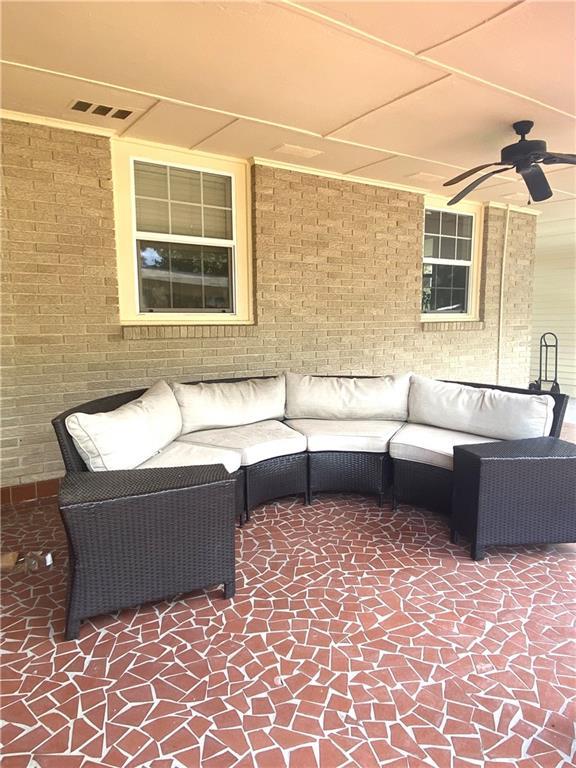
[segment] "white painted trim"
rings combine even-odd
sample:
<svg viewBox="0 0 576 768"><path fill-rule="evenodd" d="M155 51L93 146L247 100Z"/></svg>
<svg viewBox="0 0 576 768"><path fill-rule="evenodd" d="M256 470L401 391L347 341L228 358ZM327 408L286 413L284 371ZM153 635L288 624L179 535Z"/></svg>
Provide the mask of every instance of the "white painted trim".
<svg viewBox="0 0 576 768"><path fill-rule="evenodd" d="M76 123L71 121L19 112L4 109L0 109L0 119L37 124L64 130L68 130L111 138L117 134L116 130L97 126L92 126L81 123Z"/></svg>
<svg viewBox="0 0 576 768"><path fill-rule="evenodd" d="M429 194L425 197L423 217L423 240L424 238L424 219L427 210L434 210L445 211L449 213L463 213L473 217L471 261L449 260L448 263L469 267L468 286L468 311L464 313L420 313L421 323L455 322L480 322L480 283L483 246L484 218L484 207L482 203L468 200L462 201L455 205L448 208L447 203L450 198L442 196ZM422 251L422 263L439 263L439 259L425 261Z"/></svg>
<svg viewBox="0 0 576 768"><path fill-rule="evenodd" d="M422 188L399 184L392 182L374 179L342 173L312 168L305 166L257 157L253 157L251 160L252 165L256 165L281 169L305 174L312 175L374 186L409 192L422 195L429 194L429 190Z"/></svg>
<svg viewBox="0 0 576 768"><path fill-rule="evenodd" d="M171 146L147 143L148 153L143 148L142 142L133 142L125 137L113 137L111 141L113 182L114 190L119 295L120 299L120 324L129 326L186 325L254 325L252 277L250 182L249 162L242 159L227 160L219 156L213 156L213 165L204 166L205 157L187 149ZM135 225L133 164L134 158L166 165L196 169L229 176L233 179L233 207L235 211L234 234L236 245L234 249L234 271L233 275L235 303L234 313L185 313L139 312L137 266L134 256ZM226 247L232 247L232 243L226 241ZM163 239L169 237L153 233Z"/></svg>
<svg viewBox="0 0 576 768"><path fill-rule="evenodd" d="M502 352L502 344L504 325L504 302L508 244L509 226L510 207L507 207L506 212L501 262L498 323L497 344L496 367L496 384L500 383Z"/></svg>
<svg viewBox="0 0 576 768"><path fill-rule="evenodd" d="M535 210L530 207L512 205L493 201L491 201L484 203L485 208L486 207L496 208L530 215L535 216L541 216L542 211Z"/></svg>

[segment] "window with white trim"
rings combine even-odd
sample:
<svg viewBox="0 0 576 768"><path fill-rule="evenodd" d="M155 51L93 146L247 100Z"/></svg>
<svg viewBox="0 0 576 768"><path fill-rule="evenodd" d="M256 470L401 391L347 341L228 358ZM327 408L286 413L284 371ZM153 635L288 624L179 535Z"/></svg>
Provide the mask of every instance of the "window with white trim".
<svg viewBox="0 0 576 768"><path fill-rule="evenodd" d="M134 164L135 228L139 294L139 307L141 312L216 312L229 313L234 311L233 269L235 248L232 197L232 176L224 173L213 173L136 160Z"/></svg>
<svg viewBox="0 0 576 768"><path fill-rule="evenodd" d="M251 256L250 165L247 161L137 140L120 137L111 139L115 213L120 323L129 326L227 325L253 324L253 301Z"/></svg>
<svg viewBox="0 0 576 768"><path fill-rule="evenodd" d="M476 249L475 215L472 213L427 207L425 213L423 256L422 301L422 314L428 318L461 315L469 316L473 313L475 284L474 275L474 261Z"/></svg>

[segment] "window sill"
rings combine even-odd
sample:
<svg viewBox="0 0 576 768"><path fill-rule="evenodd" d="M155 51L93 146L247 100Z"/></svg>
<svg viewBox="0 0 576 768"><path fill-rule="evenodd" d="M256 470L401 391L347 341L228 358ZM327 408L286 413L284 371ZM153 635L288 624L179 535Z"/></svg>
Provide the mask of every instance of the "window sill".
<svg viewBox="0 0 576 768"><path fill-rule="evenodd" d="M425 319L421 318L421 329L423 332L466 331L477 331L484 330L485 326L485 322L474 318L466 319L451 320L439 319Z"/></svg>
<svg viewBox="0 0 576 768"><path fill-rule="evenodd" d="M252 335L256 329L254 323L238 322L234 324L181 324L163 325L159 324L151 325L121 325L121 332L123 340L150 340L200 338L244 337Z"/></svg>

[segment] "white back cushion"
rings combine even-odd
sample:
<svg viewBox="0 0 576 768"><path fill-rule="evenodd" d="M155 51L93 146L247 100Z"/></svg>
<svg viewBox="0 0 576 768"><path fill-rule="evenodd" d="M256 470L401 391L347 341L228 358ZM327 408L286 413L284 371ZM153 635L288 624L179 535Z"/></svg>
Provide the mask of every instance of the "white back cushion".
<svg viewBox="0 0 576 768"><path fill-rule="evenodd" d="M293 419L357 419L406 420L407 416L410 374L369 378L324 377L286 373L287 398L286 407L286 417Z"/></svg>
<svg viewBox="0 0 576 768"><path fill-rule="evenodd" d="M548 395L538 395L510 393L486 388L478 388L439 381L420 376L412 375L409 398L409 421L482 436L505 440L547 436L552 424L554 400Z"/></svg>
<svg viewBox="0 0 576 768"><path fill-rule="evenodd" d="M165 381L159 381L137 399L119 407L113 411L93 414L75 413L68 416L65 423L79 453L90 470L95 471L133 469L154 455L180 435L182 423L180 409L172 390Z"/></svg>
<svg viewBox="0 0 576 768"><path fill-rule="evenodd" d="M226 383L173 384L174 393L181 409L183 423L182 430L183 434L201 430L224 427L238 426L271 419L283 419L285 406L286 392L284 375L267 379L256 379Z"/></svg>

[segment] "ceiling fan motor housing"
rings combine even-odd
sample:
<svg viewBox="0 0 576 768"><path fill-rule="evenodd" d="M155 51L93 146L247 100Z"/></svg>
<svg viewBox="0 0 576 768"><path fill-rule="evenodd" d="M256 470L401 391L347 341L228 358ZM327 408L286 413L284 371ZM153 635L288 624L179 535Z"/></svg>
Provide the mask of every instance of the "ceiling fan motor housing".
<svg viewBox="0 0 576 768"><path fill-rule="evenodd" d="M547 145L545 141L539 140L523 140L503 148L501 151L501 162L505 164L513 165L524 160L529 156L537 155L544 155L547 151ZM531 157L533 163L536 159L535 157Z"/></svg>

